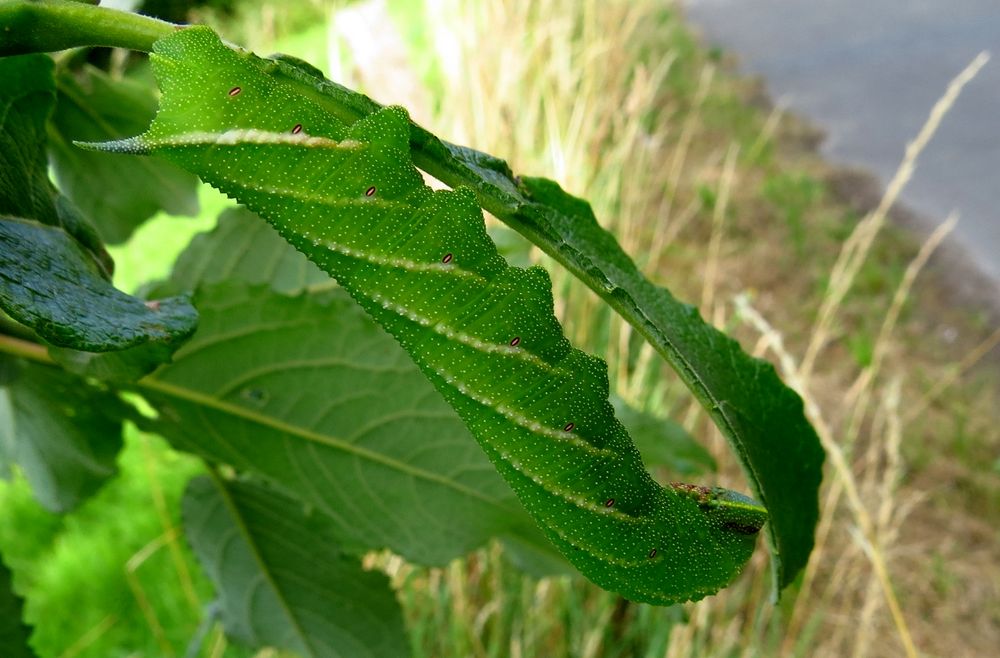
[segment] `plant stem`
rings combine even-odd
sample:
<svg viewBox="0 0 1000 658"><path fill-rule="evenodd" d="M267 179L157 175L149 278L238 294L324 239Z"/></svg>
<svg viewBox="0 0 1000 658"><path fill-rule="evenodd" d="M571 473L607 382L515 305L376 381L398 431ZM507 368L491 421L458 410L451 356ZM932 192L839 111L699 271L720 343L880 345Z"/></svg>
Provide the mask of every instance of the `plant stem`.
<svg viewBox="0 0 1000 658"><path fill-rule="evenodd" d="M101 46L118 47L149 52L156 40L169 34L179 27L171 23L133 13L100 7L84 3L65 0L11 0L0 3L0 56L40 52L48 52L83 46Z"/></svg>
<svg viewBox="0 0 1000 658"><path fill-rule="evenodd" d="M0 352L17 356L45 364L50 365L54 363L52 359L49 355L45 347L37 343L25 340L12 336L0 334Z"/></svg>

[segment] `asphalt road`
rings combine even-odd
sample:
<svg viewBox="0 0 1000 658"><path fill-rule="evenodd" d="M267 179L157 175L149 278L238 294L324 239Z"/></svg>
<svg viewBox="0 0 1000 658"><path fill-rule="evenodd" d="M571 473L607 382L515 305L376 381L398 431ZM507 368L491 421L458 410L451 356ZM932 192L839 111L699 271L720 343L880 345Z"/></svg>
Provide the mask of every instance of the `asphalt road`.
<svg viewBox="0 0 1000 658"><path fill-rule="evenodd" d="M901 159L907 142L915 136L950 80L984 49L994 56L964 91L920 159L915 176L901 199L906 205L933 222L940 222L954 209L962 216L954 235L982 271L1000 282L1000 0L683 0L685 11L692 24L712 43L739 57L743 71L764 78L771 96L824 129L827 136L821 151L833 161L868 169L884 183L891 178Z"/></svg>

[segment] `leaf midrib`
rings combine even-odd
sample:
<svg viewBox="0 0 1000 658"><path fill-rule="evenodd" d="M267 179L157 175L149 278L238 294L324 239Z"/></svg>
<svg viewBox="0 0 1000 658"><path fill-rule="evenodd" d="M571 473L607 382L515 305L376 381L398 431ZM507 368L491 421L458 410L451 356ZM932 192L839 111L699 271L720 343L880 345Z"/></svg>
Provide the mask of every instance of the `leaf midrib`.
<svg viewBox="0 0 1000 658"><path fill-rule="evenodd" d="M210 470L210 480L217 491L223 504L230 516L231 521L250 552L258 568L261 575L271 588L295 633L311 656L315 655L309 637L286 601L282 591L278 586L262 555L231 494L220 480L218 475Z"/></svg>
<svg viewBox="0 0 1000 658"><path fill-rule="evenodd" d="M469 488L441 475L414 467L404 462L358 446L341 439L336 438L259 413L242 406L226 402L215 397L153 378L147 378L138 382L138 386L250 422L280 432L286 433L307 441L330 447L377 464L388 467L415 478L435 483L498 508L509 513L513 511L509 506L504 505L474 489Z"/></svg>

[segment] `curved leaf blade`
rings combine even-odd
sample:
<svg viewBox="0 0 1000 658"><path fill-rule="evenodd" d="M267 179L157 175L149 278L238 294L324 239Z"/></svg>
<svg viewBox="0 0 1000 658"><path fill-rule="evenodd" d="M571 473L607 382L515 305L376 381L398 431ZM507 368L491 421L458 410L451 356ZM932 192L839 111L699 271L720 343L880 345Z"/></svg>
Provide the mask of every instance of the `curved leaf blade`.
<svg viewBox="0 0 1000 658"><path fill-rule="evenodd" d="M114 266L93 226L64 199L56 193L48 178L48 165L46 157L46 126L53 107L55 95L52 59L38 54L0 58L0 78L5 82L0 88L0 215L28 218L49 225L61 227L84 247L101 267L108 279Z"/></svg>
<svg viewBox="0 0 1000 658"><path fill-rule="evenodd" d="M166 360L194 329L197 314L185 298L179 297L147 304L114 288L109 281L113 265L93 226L50 184L45 153L46 123L55 98L51 58L39 55L21 56L0 59L0 150L0 308L56 348L51 351L54 358L80 374L120 380L136 379Z"/></svg>
<svg viewBox="0 0 1000 658"><path fill-rule="evenodd" d="M323 461L323 473L340 484L332 487L326 477L302 478L303 470L282 469L283 460L247 460L244 467L266 478L338 520L353 509L337 530L353 544L374 548L388 547L414 561L441 565L494 536L499 536L517 564L536 575L575 573L543 535L473 441L463 424L392 338L366 317L326 274L285 241L271 226L243 207L223 212L215 229L195 237L175 265L170 281L159 286L156 291L198 290L198 307L209 316L193 343L212 342L212 336L243 330L248 341L242 347L266 356L253 360L257 372L246 395L221 397L234 404L251 406L256 413L269 414L299 431L285 434L286 452L307 464ZM223 435L238 453L255 454L263 435L250 418L234 424L213 421L211 410L192 415L193 407L172 405L198 440L186 440L179 431L174 445L187 445L210 459L225 460L229 451L205 448ZM228 371L233 379L244 377L245 359L227 357L208 349L197 351L190 378L174 379L168 369L158 374L178 384L210 393L195 374L199 367ZM369 515L364 510L384 507L385 501L360 499L350 491L386 492L409 489L423 513L405 516L400 524L393 515ZM334 458L336 451L314 450L309 441L315 432L335 440L351 437L399 466L388 470L380 460ZM319 423L302 412L310 406L299 393L303 389L328 392L324 405L328 412ZM304 370L298 344L308 344L313 365L307 380L291 386L276 373ZM349 410L332 415L341 382L349 382ZM264 318L286 318L283 328L267 322L251 343L248 331ZM362 429L380 427L387 440L373 443ZM373 519L387 528L379 533L367 530ZM226 280L247 282L252 287L217 285ZM297 295L285 298L259 288L266 284L272 291ZM407 444L423 446L418 460ZM468 501L469 487L474 487L478 499ZM454 481L455 487L439 487L441 481ZM385 396L387 390L407 392Z"/></svg>
<svg viewBox="0 0 1000 658"><path fill-rule="evenodd" d="M298 502L251 482L223 482L216 478L200 477L190 481L182 502L185 529L191 546L218 592L224 626L230 636L256 649L268 646L294 651L307 658L343 658L409 655L400 608L384 574L364 571L358 559L340 552L338 539L321 516L306 513Z"/></svg>
<svg viewBox="0 0 1000 658"><path fill-rule="evenodd" d="M609 404L606 364L570 347L553 315L550 283L544 270L511 268L501 259L486 234L477 198L467 189L430 192L409 160L409 123L404 111L389 107L347 128L319 106L297 97L265 73L273 64L229 50L209 29L183 30L156 43L153 63L164 94L159 112L147 135L105 148L161 153L243 203L273 224L283 236L332 275L406 350L465 421L485 451L554 544L592 581L636 600L661 604L701 597L727 584L748 559L765 516L764 509L716 494L700 499L655 484Z"/></svg>
<svg viewBox="0 0 1000 658"><path fill-rule="evenodd" d="M164 361L194 330L198 316L187 298L181 297L146 303L114 288L102 275L98 267L81 246L62 229L27 220L0 217L0 307L16 320L34 329L40 336L53 345L94 352L118 351L143 346L153 364Z"/></svg>
<svg viewBox="0 0 1000 658"><path fill-rule="evenodd" d="M566 265L640 331L678 373L735 450L755 494L768 510L768 535L772 553L775 594L792 582L809 560L819 513L818 497L825 454L816 433L805 417L801 397L782 383L771 363L749 356L736 341L704 321L695 307L679 302L667 290L648 281L607 231L600 227L588 204L566 193L553 181L524 177L515 198L513 214L506 217L514 227L525 227L535 236L543 233L549 236L540 246Z"/></svg>
<svg viewBox="0 0 1000 658"><path fill-rule="evenodd" d="M0 88L0 184L0 213L36 218L49 224L58 224L58 219L53 196L50 192L44 146L46 142L45 125L54 103L53 63L49 57L42 55L27 55L0 59L0 74L5 83Z"/></svg>
<svg viewBox="0 0 1000 658"><path fill-rule="evenodd" d="M496 534L518 534L534 526L468 434L467 429L402 351L339 289L295 297L280 296L266 287L231 284L201 286L195 298L203 320L198 331L171 363L142 381L144 395L160 414L151 428L167 437L175 447L261 476L329 517L346 548L356 552L387 547L417 563L440 565L479 546Z"/></svg>
<svg viewBox="0 0 1000 658"><path fill-rule="evenodd" d="M732 447L755 494L768 510L769 522L767 526L776 594L795 579L807 562L813 546L824 453L814 430L806 418L800 396L782 383L771 364L746 354L737 342L703 320L696 309L675 299L667 289L649 282L609 233L598 224L588 203L563 191L556 183L544 179L515 176L505 161L473 149L448 143L415 124L410 125L410 145L415 165L452 187L463 185L474 190L482 207L533 242L578 277L632 324L674 369L708 413ZM276 64L272 74L349 125L380 110L381 106L365 96L297 68Z"/></svg>

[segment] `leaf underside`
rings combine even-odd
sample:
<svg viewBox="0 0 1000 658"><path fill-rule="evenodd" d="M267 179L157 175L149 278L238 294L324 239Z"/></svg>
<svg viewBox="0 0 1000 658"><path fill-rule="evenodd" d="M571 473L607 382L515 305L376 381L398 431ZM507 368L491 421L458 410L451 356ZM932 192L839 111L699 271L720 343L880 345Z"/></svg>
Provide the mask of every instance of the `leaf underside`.
<svg viewBox="0 0 1000 658"><path fill-rule="evenodd" d="M242 208L223 212L215 229L196 237L178 259L169 283L157 287L157 295L193 290L202 321L191 342L145 384L168 383L170 392L147 391L146 398L163 412L155 429L171 438L175 446L262 475L328 515L335 522L339 536L360 550L386 546L416 562L441 565L498 535L518 565L537 575L566 572L567 565L528 517L456 415L398 345L373 322L333 282L256 215ZM666 467L671 479L714 467L706 453L676 426L615 403L648 466ZM391 492L410 491L406 514L390 513L400 505ZM385 514L369 514L370 509L387 509Z"/></svg>
<svg viewBox="0 0 1000 658"><path fill-rule="evenodd" d="M609 404L606 364L569 346L553 314L550 282L543 269L508 267L486 235L479 205L471 190L430 191L409 159L409 121L404 111L388 107L349 127L315 103L299 97L266 72L276 65L225 47L209 29L182 30L156 43L153 65L163 92L160 111L146 135L104 148L159 153L233 197L270 222L289 241L334 277L375 320L394 336L463 419L493 463L553 543L578 569L598 584L634 600L662 604L705 596L728 583L748 559L766 514L750 500L712 490L691 491L660 487L653 481Z"/></svg>
<svg viewBox="0 0 1000 658"><path fill-rule="evenodd" d="M307 658L343 658L409 655L401 611L385 574L363 570L359 559L342 554L336 537L322 516L306 513L298 502L253 482L224 482L217 478L199 477L189 483L182 504L186 533L196 555L216 587L227 634L254 648L269 646L289 650Z"/></svg>
<svg viewBox="0 0 1000 658"><path fill-rule="evenodd" d="M202 319L198 331L171 363L143 381L144 395L160 413L150 428L168 437L175 447L262 476L328 516L343 544L356 552L387 547L417 563L443 565L497 535L527 536L532 524L453 411L444 403L409 359L339 288L293 297L279 295L263 285L250 286L232 282L201 285L195 297Z"/></svg>
<svg viewBox="0 0 1000 658"><path fill-rule="evenodd" d="M471 438L465 426L393 339L385 334L336 284L265 222L244 208L225 211L213 231L195 237L178 259L169 281L157 289L169 294L193 289L203 322L188 345L150 381L168 384L168 393L151 392L146 397L165 412L155 428L178 447L267 478L331 517L341 538L358 552L387 546L414 562L441 566L498 535L565 571L566 567Z"/></svg>
<svg viewBox="0 0 1000 658"><path fill-rule="evenodd" d="M505 161L488 154L445 142L416 124L410 123L410 146L415 164L453 188L464 184L474 190L482 207L519 232L567 268L633 325L676 371L730 443L755 494L768 510L768 530L775 594L794 580L807 562L813 546L824 454L815 431L804 415L802 401L795 392L783 384L770 363L747 355L738 343L703 320L696 309L675 299L667 289L653 284L639 270L609 232L600 227L588 203L567 193L551 180L514 175ZM381 106L367 97L299 67L277 64L271 73L295 93L304 96L350 124L380 110Z"/></svg>
<svg viewBox="0 0 1000 658"><path fill-rule="evenodd" d="M716 464L710 453L678 424L668 419L661 418L636 410L618 398L613 398L612 402L616 415L629 432L648 466L664 466L672 477L695 475L716 470Z"/></svg>
<svg viewBox="0 0 1000 658"><path fill-rule="evenodd" d="M200 286L222 283L228 281L239 281L255 286L266 284L276 292L288 295L296 295L308 288L334 285L329 276L287 243L266 223L243 207L235 207L222 212L213 231L196 235L175 262L165 296L196 290Z"/></svg>
<svg viewBox="0 0 1000 658"><path fill-rule="evenodd" d="M53 512L68 512L96 491L103 482L117 472L116 457L122 445L121 419L127 415L124 404L113 394L57 369L0 357L0 367L10 370L11 376L0 390L0 442L11 460L19 464L31 486L32 492L42 505Z"/></svg>

